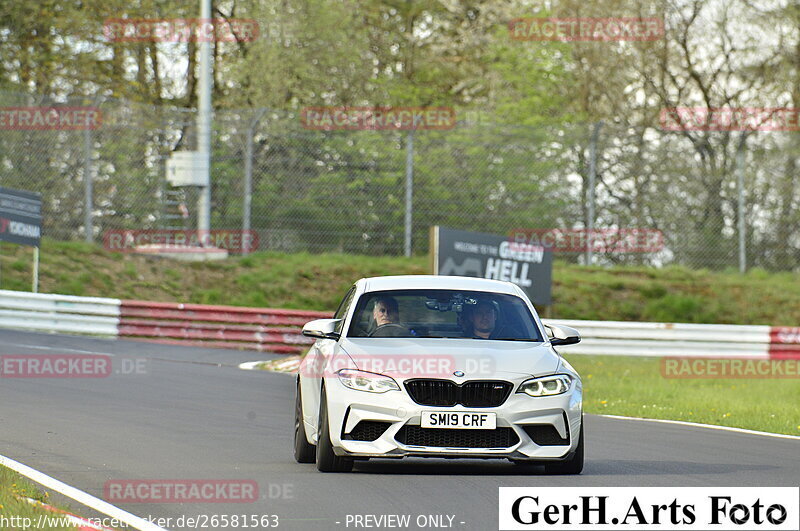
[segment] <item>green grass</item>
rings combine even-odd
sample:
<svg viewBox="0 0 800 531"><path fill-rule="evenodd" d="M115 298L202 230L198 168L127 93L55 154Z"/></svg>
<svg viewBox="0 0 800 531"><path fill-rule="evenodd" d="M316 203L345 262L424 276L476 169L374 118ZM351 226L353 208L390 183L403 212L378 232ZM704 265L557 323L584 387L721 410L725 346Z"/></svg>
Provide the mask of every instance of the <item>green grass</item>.
<svg viewBox="0 0 800 531"><path fill-rule="evenodd" d="M232 257L224 261L189 263L160 258L107 252L99 246L78 242L59 242L44 238L41 252L40 292L150 300L333 311L350 284L360 277L396 274L424 274L429 272L428 257L380 257L326 253L322 254L261 252L245 257ZM754 324L797 326L800 321L800 273L770 273L757 269L742 275L734 271L714 272L673 266L660 269L630 266L610 268L581 266L555 261L553 273L553 304L551 315L556 318ZM6 243L0 245L0 286L4 289L31 290L31 249Z"/></svg>
<svg viewBox="0 0 800 531"><path fill-rule="evenodd" d="M800 436L800 379L670 379L662 377L660 359L617 356L568 355L567 360L580 372L584 385L584 410L589 413L676 420L734 427Z"/></svg>
<svg viewBox="0 0 800 531"><path fill-rule="evenodd" d="M12 520L4 529L32 529L36 526L37 520L41 515L47 516L49 520L42 520L43 525L36 529L61 530L75 530L73 526L59 526L60 523L64 523L57 514L32 505L27 501L21 498L25 497L33 499L52 505L48 499L48 493L42 491L13 471L0 465L0 514L7 518L20 517L20 519ZM34 525L27 527L19 526L11 526L10 523L21 522L23 518L30 518ZM50 525L45 525L49 521Z"/></svg>

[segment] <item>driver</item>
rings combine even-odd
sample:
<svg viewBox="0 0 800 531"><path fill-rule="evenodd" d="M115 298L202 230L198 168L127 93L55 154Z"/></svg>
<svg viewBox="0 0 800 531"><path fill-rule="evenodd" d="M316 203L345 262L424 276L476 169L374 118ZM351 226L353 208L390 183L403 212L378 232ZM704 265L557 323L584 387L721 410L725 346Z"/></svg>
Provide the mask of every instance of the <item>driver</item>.
<svg viewBox="0 0 800 531"><path fill-rule="evenodd" d="M373 313L374 327L368 335L371 337L407 337L411 331L399 322L399 311L396 299L386 296L376 298L373 308Z"/></svg>
<svg viewBox="0 0 800 531"><path fill-rule="evenodd" d="M397 301L391 297L380 297L375 300L373 311L373 318L375 322L375 326L378 327L389 324L394 324L399 322L399 310Z"/></svg>
<svg viewBox="0 0 800 531"><path fill-rule="evenodd" d="M495 304L491 300L480 299L473 307L468 309L465 313L464 325L465 337L470 337L488 339L495 337L493 334L496 330L498 311Z"/></svg>

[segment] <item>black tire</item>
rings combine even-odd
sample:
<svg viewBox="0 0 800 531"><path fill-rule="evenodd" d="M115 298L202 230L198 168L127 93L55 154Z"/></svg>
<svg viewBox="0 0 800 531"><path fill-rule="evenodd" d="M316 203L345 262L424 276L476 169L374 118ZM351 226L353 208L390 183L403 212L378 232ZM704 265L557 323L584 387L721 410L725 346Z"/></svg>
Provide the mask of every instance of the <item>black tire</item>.
<svg viewBox="0 0 800 531"><path fill-rule="evenodd" d="M308 443L303 418L299 378L298 380L296 390L294 440L294 457L297 462L307 464L315 462L316 452L315 445Z"/></svg>
<svg viewBox="0 0 800 531"><path fill-rule="evenodd" d="M330 437L330 430L328 418L326 394L323 387L320 403L318 438L316 449L316 459L317 469L322 472L348 472L352 470L354 464L353 460L338 456L334 453Z"/></svg>
<svg viewBox="0 0 800 531"><path fill-rule="evenodd" d="M545 464L545 473L551 475L576 475L582 472L584 464L584 437L585 425L582 417L581 422L579 440L578 445L575 452L571 458L565 461L554 463Z"/></svg>

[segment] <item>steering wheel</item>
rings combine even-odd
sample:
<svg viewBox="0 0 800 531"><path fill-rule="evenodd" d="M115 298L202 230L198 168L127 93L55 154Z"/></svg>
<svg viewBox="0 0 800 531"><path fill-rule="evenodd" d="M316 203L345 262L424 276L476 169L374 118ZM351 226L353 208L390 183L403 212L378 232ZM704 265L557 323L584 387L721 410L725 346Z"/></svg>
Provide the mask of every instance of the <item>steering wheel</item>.
<svg viewBox="0 0 800 531"><path fill-rule="evenodd" d="M400 337L409 333L409 329L404 326L396 323L387 323L379 326L369 334L369 337Z"/></svg>

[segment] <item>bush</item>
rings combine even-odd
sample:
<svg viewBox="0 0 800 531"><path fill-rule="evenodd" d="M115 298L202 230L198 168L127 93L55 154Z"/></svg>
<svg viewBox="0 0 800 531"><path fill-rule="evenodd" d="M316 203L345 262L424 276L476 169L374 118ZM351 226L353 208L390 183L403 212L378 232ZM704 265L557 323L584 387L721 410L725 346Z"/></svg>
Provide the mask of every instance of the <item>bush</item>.
<svg viewBox="0 0 800 531"><path fill-rule="evenodd" d="M642 316L647 320L666 322L677 322L700 323L713 322L713 312L709 311L705 302L701 299L694 296L674 294L668 294L658 299L650 301L646 306Z"/></svg>

